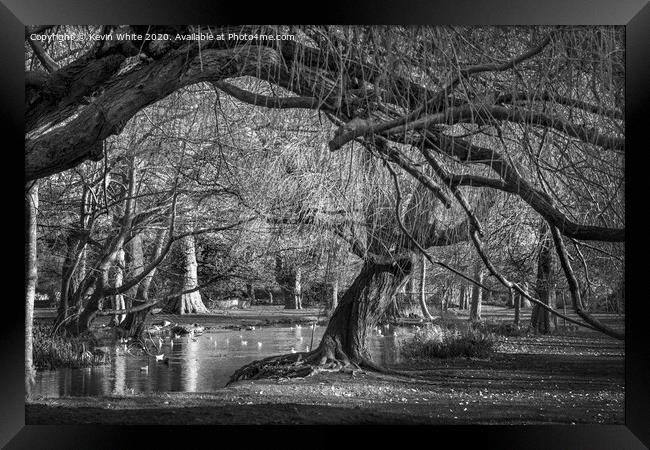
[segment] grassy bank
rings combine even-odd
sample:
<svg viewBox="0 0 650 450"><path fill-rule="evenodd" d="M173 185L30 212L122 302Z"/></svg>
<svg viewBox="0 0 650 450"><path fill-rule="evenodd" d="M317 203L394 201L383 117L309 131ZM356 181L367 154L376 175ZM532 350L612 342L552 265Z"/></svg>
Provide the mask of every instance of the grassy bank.
<svg viewBox="0 0 650 450"><path fill-rule="evenodd" d="M52 324L35 322L33 332L33 361L37 370L43 370L61 368L80 368L107 364L111 363L110 354L97 350L93 350L97 345L97 340L89 333L75 338L52 335Z"/></svg>

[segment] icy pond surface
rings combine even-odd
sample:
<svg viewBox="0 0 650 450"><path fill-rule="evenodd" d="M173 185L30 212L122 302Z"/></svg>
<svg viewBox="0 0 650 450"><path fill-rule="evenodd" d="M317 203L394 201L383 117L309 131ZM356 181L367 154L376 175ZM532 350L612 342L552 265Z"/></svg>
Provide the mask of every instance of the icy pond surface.
<svg viewBox="0 0 650 450"><path fill-rule="evenodd" d="M47 397L72 396L96 396L159 392L208 392L222 388L236 370L249 362L270 356L289 353L307 351L310 345L317 346L326 327L314 326L312 343L312 325L296 325L289 327L259 327L252 330L235 330L209 329L197 336L163 337L161 351L169 359L167 364L139 352L127 352L122 344L110 349L115 358L111 365L81 369L60 369L52 371L41 371L37 373L33 395ZM381 327L373 332L369 346L373 360L381 364L389 364L399 361L397 337L392 327Z"/></svg>

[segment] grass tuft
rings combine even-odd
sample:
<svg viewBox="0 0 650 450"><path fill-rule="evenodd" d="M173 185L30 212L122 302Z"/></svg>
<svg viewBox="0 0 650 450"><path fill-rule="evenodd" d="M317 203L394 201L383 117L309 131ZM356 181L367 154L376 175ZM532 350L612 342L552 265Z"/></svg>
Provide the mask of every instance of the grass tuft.
<svg viewBox="0 0 650 450"><path fill-rule="evenodd" d="M496 340L493 334L471 327L463 328L434 325L417 331L413 337L401 344L401 354L408 359L424 359L464 357L487 358L493 353Z"/></svg>
<svg viewBox="0 0 650 450"><path fill-rule="evenodd" d="M52 326L47 324L41 324L35 323L33 330L33 361L34 365L37 370L42 370L62 368L79 368L109 364L111 361L111 356L104 352L93 350L97 343L95 339L89 334L82 336L73 338L56 335L51 336Z"/></svg>

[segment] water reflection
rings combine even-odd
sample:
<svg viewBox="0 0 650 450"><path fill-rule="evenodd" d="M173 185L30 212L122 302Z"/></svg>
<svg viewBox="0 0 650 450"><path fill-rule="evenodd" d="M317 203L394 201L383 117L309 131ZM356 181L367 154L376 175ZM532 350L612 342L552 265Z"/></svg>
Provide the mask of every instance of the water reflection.
<svg viewBox="0 0 650 450"><path fill-rule="evenodd" d="M37 372L34 395L47 397L68 396L94 396L176 391L185 392L209 392L223 387L232 373L246 363L269 356L288 353L292 350L302 352L318 344L325 330L322 326L294 326L290 327L267 327L239 331L217 330L194 337L185 336L163 340L160 352L168 359L168 365L150 356L132 354L120 347L113 348L114 361L112 365L85 369L61 369L54 371ZM383 365L399 362L399 347L393 328L381 328L374 331L369 344L372 359Z"/></svg>

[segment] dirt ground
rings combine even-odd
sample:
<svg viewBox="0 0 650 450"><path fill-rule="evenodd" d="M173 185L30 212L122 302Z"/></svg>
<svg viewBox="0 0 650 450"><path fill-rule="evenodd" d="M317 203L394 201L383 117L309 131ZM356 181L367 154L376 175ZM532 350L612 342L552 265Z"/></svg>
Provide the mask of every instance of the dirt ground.
<svg viewBox="0 0 650 450"><path fill-rule="evenodd" d="M351 374L325 372L303 379L287 379L239 382L212 393L160 393L153 395L44 399L32 401L26 405L26 424L74 424L95 423L118 424L478 424L568 424L597 423L620 424L624 422L624 343L596 333L573 332L547 336L500 337L495 355L486 360L460 359L408 362L392 367L410 372L412 377L392 376L363 372ZM288 319L310 321L318 317L318 310L287 311L279 309L262 315L260 309L233 313L228 317L200 316L184 317L182 322L216 323L220 326L230 326L252 321L267 323ZM487 314L497 316L499 312L488 308ZM612 317L610 323L621 322L620 318Z"/></svg>

